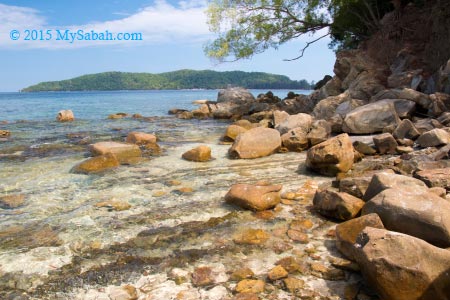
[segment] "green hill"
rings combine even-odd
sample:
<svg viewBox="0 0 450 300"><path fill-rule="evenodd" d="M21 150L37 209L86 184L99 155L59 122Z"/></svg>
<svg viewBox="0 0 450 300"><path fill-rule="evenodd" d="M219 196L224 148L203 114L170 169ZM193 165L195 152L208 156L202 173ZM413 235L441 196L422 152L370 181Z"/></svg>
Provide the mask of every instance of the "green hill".
<svg viewBox="0 0 450 300"><path fill-rule="evenodd" d="M219 89L227 87L229 85L236 86L240 86L251 89L311 89L310 85L306 80L294 81L285 76L259 72L249 72L235 71L219 72L207 70L200 71L190 70L180 70L178 71L157 74L145 73L109 72L85 75L71 79L59 81L43 82L23 89L22 92L61 91L90 91L131 90L154 90L177 89Z"/></svg>

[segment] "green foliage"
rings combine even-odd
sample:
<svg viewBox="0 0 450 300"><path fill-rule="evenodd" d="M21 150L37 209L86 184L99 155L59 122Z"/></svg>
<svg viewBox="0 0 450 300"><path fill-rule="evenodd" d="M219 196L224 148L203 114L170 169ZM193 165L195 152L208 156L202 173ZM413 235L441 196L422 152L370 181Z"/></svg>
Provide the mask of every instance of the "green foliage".
<svg viewBox="0 0 450 300"><path fill-rule="evenodd" d="M210 57L219 61L234 60L249 58L270 48L276 48L286 42L304 35L318 34L308 42L295 59L302 57L305 49L311 44L331 34L332 41L331 46L339 49L344 48L354 48L362 41L378 30L380 26L380 21L384 14L394 9L390 0L248 0L212 0L208 8L207 13L210 30L217 34L217 38L205 46L205 53ZM403 0L402 2L411 2Z"/></svg>
<svg viewBox="0 0 450 300"><path fill-rule="evenodd" d="M290 79L286 76L257 72L245 72L239 71L219 72L207 70L202 71L186 70L177 71L158 74L142 73L108 72L103 73L86 75L67 80L47 82L43 82L26 88L21 91L26 92L53 91L88 91L101 90L105 91L116 90L157 90L180 89L219 89L227 87L229 85L236 86L240 86L253 89L311 89L310 84L305 80L295 81Z"/></svg>

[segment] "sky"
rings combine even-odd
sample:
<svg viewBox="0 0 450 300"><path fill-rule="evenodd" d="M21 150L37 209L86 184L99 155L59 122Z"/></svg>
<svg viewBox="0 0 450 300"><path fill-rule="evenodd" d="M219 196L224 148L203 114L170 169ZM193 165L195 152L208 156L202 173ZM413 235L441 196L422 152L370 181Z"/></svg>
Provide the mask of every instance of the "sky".
<svg viewBox="0 0 450 300"><path fill-rule="evenodd" d="M299 52L312 37L303 37L283 45L276 50L272 49L248 59L230 63L218 63L205 56L203 49L206 43L213 40L215 35L208 30L205 13L207 2L203 0L72 0L47 1L43 0L18 0L10 1L0 0L0 92L13 92L39 82L67 79L86 74L114 71L158 73L184 69L227 71L235 70L265 72L286 75L295 80L305 79L309 81L317 81L327 74L332 74L335 55L328 47L329 40L325 38L310 46L301 59L289 62L282 60L298 56ZM122 40L107 41L79 40L76 34L73 43L71 33L75 33L80 30L87 34L92 31L99 33L107 31L117 38L119 33L141 33L142 40Z"/></svg>

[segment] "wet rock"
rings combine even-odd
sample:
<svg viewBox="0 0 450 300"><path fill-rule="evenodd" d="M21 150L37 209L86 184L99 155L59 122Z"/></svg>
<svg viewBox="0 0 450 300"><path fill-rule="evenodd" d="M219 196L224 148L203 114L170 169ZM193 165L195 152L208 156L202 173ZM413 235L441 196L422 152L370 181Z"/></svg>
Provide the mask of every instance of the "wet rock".
<svg viewBox="0 0 450 300"><path fill-rule="evenodd" d="M282 145L290 151L296 152L300 152L309 148L309 141L307 137L307 133L304 132L302 128L295 128L286 133L281 136Z"/></svg>
<svg viewBox="0 0 450 300"><path fill-rule="evenodd" d="M25 201L25 195L21 194L12 194L14 195L10 195L0 196L0 208L5 209L12 209L17 208L23 205Z"/></svg>
<svg viewBox="0 0 450 300"><path fill-rule="evenodd" d="M358 251L355 248L355 243L358 236L364 228L369 227L384 229L384 226L379 216L375 213L371 213L342 223L336 226L336 246L341 253L348 258L354 261L355 259L355 251Z"/></svg>
<svg viewBox="0 0 450 300"><path fill-rule="evenodd" d="M325 141L330 137L331 131L331 127L330 123L324 120L317 120L312 123L311 129L307 135L307 138L311 146L321 143Z"/></svg>
<svg viewBox="0 0 450 300"><path fill-rule="evenodd" d="M288 273L282 266L278 265L277 266L273 268L269 271L268 276L269 280L274 281L284 278L288 277Z"/></svg>
<svg viewBox="0 0 450 300"><path fill-rule="evenodd" d="M395 139L407 139L414 140L418 137L419 137L420 133L411 121L407 119L403 119L400 123L395 130L394 129L393 135Z"/></svg>
<svg viewBox="0 0 450 300"><path fill-rule="evenodd" d="M280 135L278 131L274 129L268 128L257 127L239 135L229 150L229 154L231 158L239 158L246 159L262 157L270 155L278 151L281 147L281 139Z"/></svg>
<svg viewBox="0 0 450 300"><path fill-rule="evenodd" d="M301 231L305 231L311 229L314 225L314 224L311 220L307 219L303 219L301 220L293 220L290 224L290 229Z"/></svg>
<svg viewBox="0 0 450 300"><path fill-rule="evenodd" d="M275 263L275 265L279 265L283 267L285 270L292 274L298 272L302 273L306 273L307 271L307 266L303 263L298 261L297 258L293 257L294 256L290 256L281 259Z"/></svg>
<svg viewBox="0 0 450 300"><path fill-rule="evenodd" d="M71 172L76 173L84 174L99 173L120 166L120 163L114 154L110 153L94 157L88 159L83 161L72 168Z"/></svg>
<svg viewBox="0 0 450 300"><path fill-rule="evenodd" d="M230 280L235 281L240 281L246 279L250 279L254 277L255 275L253 271L249 268L241 268L243 269L239 269L233 272L230 277Z"/></svg>
<svg viewBox="0 0 450 300"><path fill-rule="evenodd" d="M150 134L142 132L131 132L127 135L126 142L128 143L140 145L150 144L154 144L157 142L157 138L154 134Z"/></svg>
<svg viewBox="0 0 450 300"><path fill-rule="evenodd" d="M137 157L141 157L142 153L138 145L115 142L99 142L94 144L90 145L90 150L93 156L104 155L108 153L114 154L117 159L120 163L126 163L128 159Z"/></svg>
<svg viewBox="0 0 450 300"><path fill-rule="evenodd" d="M318 190L315 195L313 200L314 208L322 215L340 220L348 220L353 218L358 215L360 211L364 204L364 201L349 194L341 192L336 192L327 188L326 190Z"/></svg>
<svg viewBox="0 0 450 300"><path fill-rule="evenodd" d="M250 293L246 292L244 293L240 293L236 295L231 299L233 300L260 300L259 296L257 294L253 293Z"/></svg>
<svg viewBox="0 0 450 300"><path fill-rule="evenodd" d="M11 131L5 130L0 130L0 137L2 138L9 137L11 135L10 132Z"/></svg>
<svg viewBox="0 0 450 300"><path fill-rule="evenodd" d="M434 245L441 247L450 247L450 202L441 198L433 193L426 191L419 194L406 187L406 189L392 188L385 190L378 194L365 204L362 210L362 215L373 213L378 214L382 221L386 229L404 233L420 238Z"/></svg>
<svg viewBox="0 0 450 300"><path fill-rule="evenodd" d="M363 274L369 285L377 290L382 299L411 300L424 300L447 299L450 294L450 279L448 273L450 269L450 252L433 246L422 240L406 235L381 229L367 227L357 239L358 248L357 259Z"/></svg>
<svg viewBox="0 0 450 300"><path fill-rule="evenodd" d="M206 286L212 284L214 281L213 273L211 268L209 267L197 267L192 274L192 284L195 286Z"/></svg>
<svg viewBox="0 0 450 300"><path fill-rule="evenodd" d="M239 134L240 134L245 132L249 130L245 128L237 125L231 125L227 127L227 128L223 138L224 141L229 141L231 142L235 140Z"/></svg>
<svg viewBox="0 0 450 300"><path fill-rule="evenodd" d="M334 176L340 172L346 172L352 168L354 157L352 142L347 134L341 134L324 142L314 146L307 151L306 166L311 169L321 174L329 176Z"/></svg>
<svg viewBox="0 0 450 300"><path fill-rule="evenodd" d="M237 205L243 208L248 209L259 211L270 209L275 207L280 201L280 193L282 186L280 185L261 185L239 184L234 184L225 196L225 201L228 203Z"/></svg>
<svg viewBox="0 0 450 300"><path fill-rule="evenodd" d="M310 115L302 113L298 113L300 114L293 115L289 115L289 117L278 125L275 125L275 129L279 131L282 136L284 134L295 128L299 128L303 129L304 132L308 132L310 130L312 123L312 118Z"/></svg>
<svg viewBox="0 0 450 300"><path fill-rule="evenodd" d="M111 120L120 119L127 117L129 115L126 113L114 113L116 114L112 114L108 115L108 119L113 119Z"/></svg>
<svg viewBox="0 0 450 300"><path fill-rule="evenodd" d="M0 232L0 246L2 249L15 248L28 249L32 249L40 247L49 247L58 246L62 245L63 241L59 237L57 231L49 225L41 225L36 224L29 226L16 226L3 229Z"/></svg>
<svg viewBox="0 0 450 300"><path fill-rule="evenodd" d="M170 110L169 108L168 114L171 115L175 115L185 112L186 112L188 111L184 109L172 108Z"/></svg>
<svg viewBox="0 0 450 300"><path fill-rule="evenodd" d="M288 237L293 241L298 242L303 244L307 244L309 241L308 235L302 231L293 229L289 229L287 232Z"/></svg>
<svg viewBox="0 0 450 300"><path fill-rule="evenodd" d="M246 279L239 282L236 287L236 292L241 293L252 293L256 294L264 292L265 285L264 281L260 280L254 280Z"/></svg>
<svg viewBox="0 0 450 300"><path fill-rule="evenodd" d="M347 133L358 134L367 134L379 132L382 132L385 127L392 125L396 126L400 121L393 103L385 101L379 101L374 103L368 104L357 108L346 115L343 125L342 130Z"/></svg>
<svg viewBox="0 0 450 300"><path fill-rule="evenodd" d="M110 209L110 210L121 211L127 210L131 208L131 206L128 202L123 200L109 199L109 200L96 203L95 206L95 207L99 208L103 208L104 207Z"/></svg>
<svg viewBox="0 0 450 300"><path fill-rule="evenodd" d="M233 237L233 241L237 244L252 245L257 245L264 244L269 238L270 237L268 233L261 229L248 229L244 231L237 234Z"/></svg>
<svg viewBox="0 0 450 300"><path fill-rule="evenodd" d="M60 122L70 122L75 120L74 115L72 111L70 110L60 110L57 115L56 120Z"/></svg>
<svg viewBox="0 0 450 300"><path fill-rule="evenodd" d="M353 144L354 149L360 153L364 155L372 155L376 154L376 150L367 144L363 142L359 141L355 141Z"/></svg>
<svg viewBox="0 0 450 300"><path fill-rule="evenodd" d="M396 153L397 143L393 136L389 133L384 133L373 137L373 139L375 146L380 154L394 154Z"/></svg>
<svg viewBox="0 0 450 300"><path fill-rule="evenodd" d="M217 99L217 103L226 102L238 103L239 104L250 102L254 102L255 98L247 89L239 87L235 87L233 88L229 88L221 90L218 93Z"/></svg>
<svg viewBox="0 0 450 300"><path fill-rule="evenodd" d="M178 112L176 115L177 118L180 119L189 120L194 118L194 114L192 112L188 111L181 111L183 112Z"/></svg>
<svg viewBox="0 0 450 300"><path fill-rule="evenodd" d="M137 119L142 119L143 117L141 114L137 113L136 113L132 115L132 118Z"/></svg>
<svg viewBox="0 0 450 300"><path fill-rule="evenodd" d="M379 193L387 189L392 188L400 189L405 190L416 193L426 192L428 189L426 185L421 181L417 179L407 176L395 174L390 174L383 172L374 175L371 180L365 194L364 195L363 200L368 201L374 197Z"/></svg>
<svg viewBox="0 0 450 300"><path fill-rule="evenodd" d="M299 293L303 288L305 284L304 280L293 277L290 277L283 279L283 282L286 290L295 295Z"/></svg>
<svg viewBox="0 0 450 300"><path fill-rule="evenodd" d="M211 148L205 145L201 145L188 151L182 154L182 158L189 161L200 162L204 162L209 161L212 159L211 154Z"/></svg>
<svg viewBox="0 0 450 300"><path fill-rule="evenodd" d="M417 139L417 143L422 147L433 147L442 145L450 143L450 136L448 132L442 129L440 129L436 128L436 129L431 130L424 133Z"/></svg>
<svg viewBox="0 0 450 300"><path fill-rule="evenodd" d="M416 172L414 176L422 181L429 187L439 187L443 188L447 190L450 190L450 168L442 168L438 169L432 169L424 170Z"/></svg>

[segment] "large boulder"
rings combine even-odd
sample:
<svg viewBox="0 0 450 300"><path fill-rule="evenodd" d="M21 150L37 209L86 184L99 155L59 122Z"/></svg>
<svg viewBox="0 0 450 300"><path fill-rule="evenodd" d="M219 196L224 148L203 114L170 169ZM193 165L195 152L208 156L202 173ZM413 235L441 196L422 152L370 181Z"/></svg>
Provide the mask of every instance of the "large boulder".
<svg viewBox="0 0 450 300"><path fill-rule="evenodd" d="M56 120L60 122L70 122L75 120L74 115L72 111L70 110L60 110L57 115Z"/></svg>
<svg viewBox="0 0 450 300"><path fill-rule="evenodd" d="M283 147L284 147L290 151L296 152L300 152L309 148L309 141L307 137L307 133L301 128L295 128L286 133L281 136L281 139Z"/></svg>
<svg viewBox="0 0 450 300"><path fill-rule="evenodd" d="M432 102L429 96L425 94L409 88L404 88L402 89L398 89L384 90L379 92L371 98L371 101L377 101L385 99L401 99L408 100L414 102L419 106L424 109L429 109L432 104Z"/></svg>
<svg viewBox="0 0 450 300"><path fill-rule="evenodd" d="M417 138L417 143L422 147L433 147L442 145L450 143L450 136L448 132L446 130L437 128L426 132L419 136L418 140Z"/></svg>
<svg viewBox="0 0 450 300"><path fill-rule="evenodd" d="M306 164L307 167L321 174L329 176L334 176L340 172L346 172L350 170L353 165L354 157L353 147L351 140L347 134L341 134L322 143L316 145L309 149L307 153Z"/></svg>
<svg viewBox="0 0 450 300"><path fill-rule="evenodd" d="M280 201L280 193L282 186L280 185L261 185L239 184L234 184L225 196L225 202L232 204L237 205L243 208L252 210L257 211L267 210L275 207Z"/></svg>
<svg viewBox="0 0 450 300"><path fill-rule="evenodd" d="M377 214L369 214L353 219L352 219L337 225L336 228L336 246L341 253L351 260L355 260L355 247L354 245L358 236L364 228L369 227L384 229L383 223Z"/></svg>
<svg viewBox="0 0 450 300"><path fill-rule="evenodd" d="M394 171L390 169L386 169L384 170L380 170L368 171L358 176L352 177L348 177L344 178L339 181L339 192L345 192L359 198L363 199L364 195L365 194L374 174L380 173L384 172L390 174L394 174Z"/></svg>
<svg viewBox="0 0 450 300"><path fill-rule="evenodd" d="M360 212L365 203L364 201L349 194L342 192L337 192L330 189L325 189L323 190L317 190L313 199L314 208L321 214L325 216L340 220L348 220L353 218L357 216Z"/></svg>
<svg viewBox="0 0 450 300"><path fill-rule="evenodd" d="M365 278L370 286L377 290L382 299L403 300L450 300L450 251L435 247L420 239L382 229L367 227L362 232L356 241L355 248L357 255L357 261Z"/></svg>
<svg viewBox="0 0 450 300"><path fill-rule="evenodd" d="M239 87L232 87L234 88L229 88L221 90L218 93L217 102L219 103L224 102L243 103L254 102L255 98L247 89Z"/></svg>
<svg viewBox="0 0 450 300"><path fill-rule="evenodd" d="M88 174L95 173L99 173L109 169L112 169L117 167L121 164L114 154L111 153L107 153L102 155L96 156L83 161L72 168L71 172L75 173Z"/></svg>
<svg viewBox="0 0 450 300"><path fill-rule="evenodd" d="M309 114L300 113L295 115L290 115L283 121L279 124L275 125L275 129L279 131L281 135L286 133L295 128L301 128L305 131L303 132L307 132L310 130L312 123L312 118Z"/></svg>
<svg viewBox="0 0 450 300"><path fill-rule="evenodd" d="M434 245L441 247L450 247L450 202L440 197L433 193L427 191L420 193L412 192L410 188L406 187L406 189L396 188L387 189L378 194L365 204L362 210L362 215L375 213L379 215L384 225L387 229L411 235L422 239Z"/></svg>
<svg viewBox="0 0 450 300"><path fill-rule="evenodd" d="M378 132L382 132L385 127L392 126L396 126L400 121L393 103L388 101L379 101L374 103L368 104L357 108L346 115L343 125L342 130L347 133L358 134L369 134Z"/></svg>
<svg viewBox="0 0 450 300"><path fill-rule="evenodd" d="M102 155L109 153L114 154L117 159L118 159L120 163L127 163L131 159L138 157L141 157L142 153L138 145L116 142L108 141L106 142L100 142L90 145L90 150L93 156L97 156Z"/></svg>
<svg viewBox="0 0 450 300"><path fill-rule="evenodd" d="M321 143L325 141L330 137L331 131L331 127L330 123L325 120L317 120L312 123L311 129L307 135L307 138L311 146Z"/></svg>
<svg viewBox="0 0 450 300"><path fill-rule="evenodd" d="M249 130L245 128L237 125L236 125L233 124L228 126L224 135L223 138L224 141L231 142L235 140L239 134L240 134L245 132Z"/></svg>
<svg viewBox="0 0 450 300"><path fill-rule="evenodd" d="M313 111L313 116L317 119L323 119L327 120L331 118L336 114L336 110L337 108L340 104L351 100L351 97L347 94L349 93L343 93L336 96L331 96L324 99L323 99L316 104Z"/></svg>
<svg viewBox="0 0 450 300"><path fill-rule="evenodd" d="M201 145L188 151L182 154L182 158L189 161L200 162L204 162L212 160L211 155L211 148L205 145Z"/></svg>
<svg viewBox="0 0 450 300"><path fill-rule="evenodd" d="M245 159L262 157L270 155L278 151L281 147L281 139L280 134L277 130L269 128L258 127L249 130L239 135L234 142L232 146L229 150L229 154L231 158L241 158Z"/></svg>
<svg viewBox="0 0 450 300"><path fill-rule="evenodd" d="M419 180L412 177L384 172L379 172L381 173L374 174L369 184L363 197L364 201L368 201L374 197L379 193L387 189L391 188L402 189L407 190L411 192L418 193L426 192L428 189L425 183Z"/></svg>
<svg viewBox="0 0 450 300"><path fill-rule="evenodd" d="M419 171L414 174L414 176L424 182L427 186L431 188L434 187L440 187L446 189L448 192L450 189L450 168L439 168L435 169L430 169Z"/></svg>
<svg viewBox="0 0 450 300"><path fill-rule="evenodd" d="M409 139L414 140L418 137L419 137L420 133L414 125L409 119L405 119L401 121L401 122L394 131L393 134L394 138L399 139Z"/></svg>

